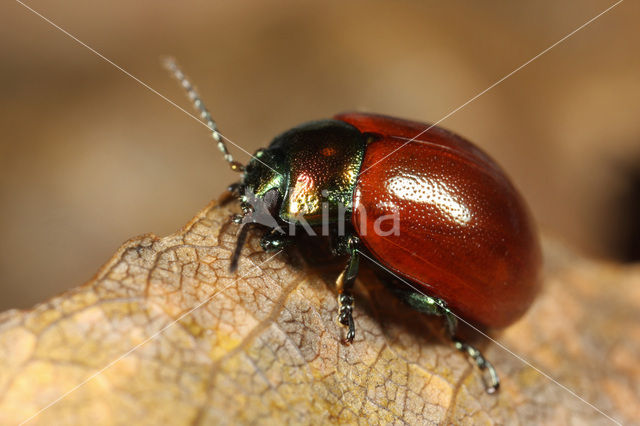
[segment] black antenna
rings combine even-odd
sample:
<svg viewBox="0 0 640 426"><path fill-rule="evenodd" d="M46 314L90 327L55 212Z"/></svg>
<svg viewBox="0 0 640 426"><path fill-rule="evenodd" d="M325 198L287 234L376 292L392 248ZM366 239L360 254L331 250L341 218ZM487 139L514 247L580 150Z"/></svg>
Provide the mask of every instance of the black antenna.
<svg viewBox="0 0 640 426"><path fill-rule="evenodd" d="M232 170L238 172L243 172L245 168L242 164L234 160L227 147L224 141L224 137L218 131L217 126L196 90L178 66L173 58L168 58L163 61L165 66L180 83L187 93L193 104L200 114L200 117L205 120L207 125L211 131L213 139L215 140L219 149L223 154L224 158L229 164Z"/></svg>

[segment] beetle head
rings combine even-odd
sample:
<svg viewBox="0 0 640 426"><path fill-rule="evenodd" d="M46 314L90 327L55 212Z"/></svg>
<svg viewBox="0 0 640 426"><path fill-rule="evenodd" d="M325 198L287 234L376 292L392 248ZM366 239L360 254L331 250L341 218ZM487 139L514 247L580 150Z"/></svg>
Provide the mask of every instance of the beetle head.
<svg viewBox="0 0 640 426"><path fill-rule="evenodd" d="M254 156L245 168L242 184L240 188L240 200L243 213L235 217L234 221L242 225L237 237L236 248L231 261L231 271L236 269L241 250L246 238L249 228L254 225L261 225L273 229L281 230L278 218L278 211L286 191L286 180L284 172L284 158L277 149L260 149Z"/></svg>
<svg viewBox="0 0 640 426"><path fill-rule="evenodd" d="M278 227L277 220L278 208L286 191L286 182L282 155L277 150L261 149L254 156L245 168L242 184L240 200L243 213L241 223L258 223L273 228Z"/></svg>

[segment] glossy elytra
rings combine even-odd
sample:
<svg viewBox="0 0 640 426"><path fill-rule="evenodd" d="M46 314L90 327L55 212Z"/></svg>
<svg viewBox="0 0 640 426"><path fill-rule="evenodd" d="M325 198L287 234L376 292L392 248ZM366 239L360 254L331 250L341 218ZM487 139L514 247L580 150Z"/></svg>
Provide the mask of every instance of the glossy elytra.
<svg viewBox="0 0 640 426"><path fill-rule="evenodd" d="M540 249L534 225L522 198L499 166L484 152L458 135L438 127L423 132L429 125L381 115L354 113L340 114L331 119L306 123L278 135L268 147L258 151L246 166L234 161L208 112L189 82L172 61L168 66L184 87L210 128L213 136L232 169L242 173L242 181L229 187L232 194L240 200L243 213L233 219L241 225L230 269L235 270L248 230L255 224L271 228L261 237L261 245L266 251L278 250L293 241L288 229L302 226L328 229L335 254L348 256L345 268L336 281L339 305L338 319L347 329L345 342L352 342L355 335L352 288L358 272L360 256L366 256L399 279L389 280L395 293L417 311L444 317L447 331L457 349L469 355L479 367L487 373L486 388L489 393L497 390L499 381L496 371L477 349L456 337L457 317L483 328L502 328L511 324L525 313L539 290ZM384 229L384 218L391 218Z"/></svg>

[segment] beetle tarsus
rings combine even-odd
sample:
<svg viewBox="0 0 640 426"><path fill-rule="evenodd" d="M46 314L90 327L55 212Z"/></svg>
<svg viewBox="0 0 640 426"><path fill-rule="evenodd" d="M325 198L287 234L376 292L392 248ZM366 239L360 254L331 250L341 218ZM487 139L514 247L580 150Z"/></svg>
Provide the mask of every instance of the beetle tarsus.
<svg viewBox="0 0 640 426"><path fill-rule="evenodd" d="M353 317L353 309L354 299L352 295L345 293L341 293L338 298L339 306L338 321L343 325L347 326L348 330L346 336L344 340L345 344L349 344L353 342L355 335L355 327Z"/></svg>
<svg viewBox="0 0 640 426"><path fill-rule="evenodd" d="M352 343L355 337L355 328L353 318L352 316L349 316L349 320L348 325L349 328L345 338L345 342L344 343L348 345Z"/></svg>
<svg viewBox="0 0 640 426"><path fill-rule="evenodd" d="M352 296L343 292L339 297L339 308L338 321L342 324L351 328L351 324L353 323L352 315L353 311L353 306L354 300Z"/></svg>
<svg viewBox="0 0 640 426"><path fill-rule="evenodd" d="M452 339L456 348L460 351L467 354L475 363L482 372L487 374L483 374L483 381L485 385L485 389L487 393L491 394L495 393L499 389L500 383L499 377L494 367L482 354L478 349L466 343L465 343L454 337Z"/></svg>

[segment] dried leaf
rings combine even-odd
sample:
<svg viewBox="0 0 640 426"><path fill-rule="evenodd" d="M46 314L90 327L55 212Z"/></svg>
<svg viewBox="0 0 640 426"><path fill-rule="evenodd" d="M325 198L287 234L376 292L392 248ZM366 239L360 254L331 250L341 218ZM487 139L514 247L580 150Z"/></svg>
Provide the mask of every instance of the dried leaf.
<svg viewBox="0 0 640 426"><path fill-rule="evenodd" d="M485 393L477 370L444 339L439 320L412 312L389 295L370 273L364 272L356 285L356 343L346 347L339 342L344 330L335 321L337 306L331 273L319 273L294 256L263 254L255 238L250 238L236 275L227 272L236 226L227 224L231 210L210 205L177 234L163 238L148 235L128 241L90 282L27 311L8 311L0 317L0 423L22 422L74 388L70 393L30 420L36 424L276 423L438 423L482 424L546 423L610 423L606 417L495 344L481 345L502 376L502 389L496 397ZM507 347L618 420L628 422L640 420L639 406L640 278L640 268L597 263L577 257L559 245L546 242L546 289L523 320L496 337Z"/></svg>

